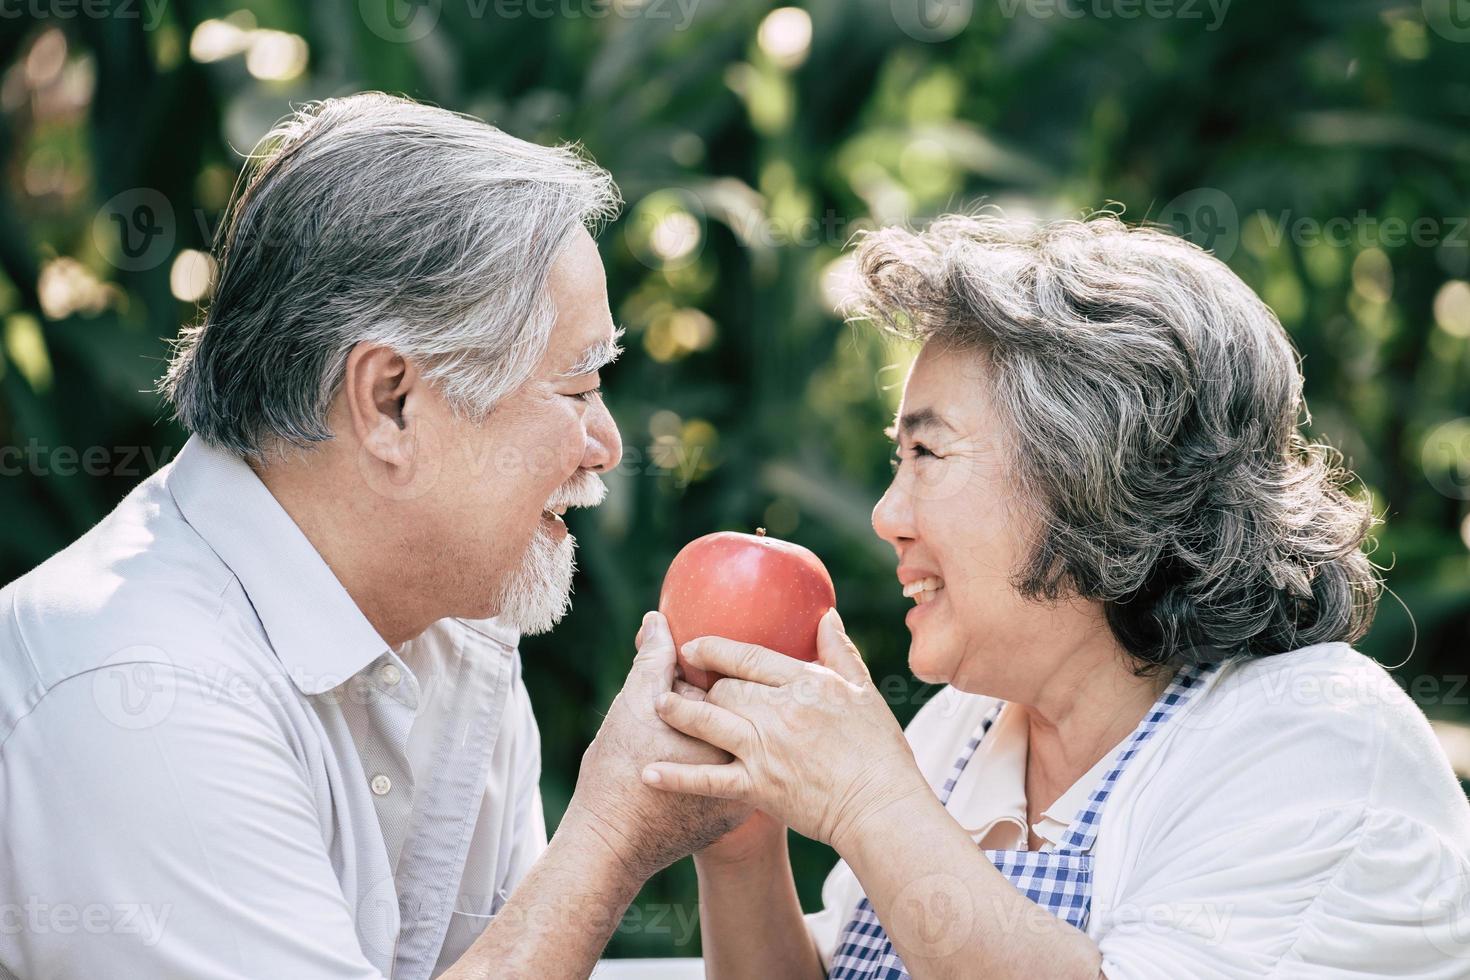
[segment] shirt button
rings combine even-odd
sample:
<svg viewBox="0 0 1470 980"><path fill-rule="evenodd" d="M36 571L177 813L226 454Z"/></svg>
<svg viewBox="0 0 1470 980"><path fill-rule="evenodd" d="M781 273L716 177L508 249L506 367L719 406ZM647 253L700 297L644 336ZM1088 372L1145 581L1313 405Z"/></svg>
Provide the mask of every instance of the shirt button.
<svg viewBox="0 0 1470 980"><path fill-rule="evenodd" d="M391 780L386 775L380 774L376 774L372 779L370 783L371 790L375 795L384 796L388 794L392 788Z"/></svg>
<svg viewBox="0 0 1470 980"><path fill-rule="evenodd" d="M382 666L379 671L379 677L381 681L385 686L390 687L396 686L400 681L402 677L402 672L396 665L389 663Z"/></svg>

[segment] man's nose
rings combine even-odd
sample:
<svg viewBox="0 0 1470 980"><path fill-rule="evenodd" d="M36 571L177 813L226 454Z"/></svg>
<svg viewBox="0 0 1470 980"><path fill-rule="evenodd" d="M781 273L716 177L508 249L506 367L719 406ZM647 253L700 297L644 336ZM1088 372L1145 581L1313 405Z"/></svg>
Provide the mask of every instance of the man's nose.
<svg viewBox="0 0 1470 980"><path fill-rule="evenodd" d="M616 468L621 459L623 449L620 435L615 422L602 400L598 398L593 415L587 427L587 445L582 467L602 474Z"/></svg>

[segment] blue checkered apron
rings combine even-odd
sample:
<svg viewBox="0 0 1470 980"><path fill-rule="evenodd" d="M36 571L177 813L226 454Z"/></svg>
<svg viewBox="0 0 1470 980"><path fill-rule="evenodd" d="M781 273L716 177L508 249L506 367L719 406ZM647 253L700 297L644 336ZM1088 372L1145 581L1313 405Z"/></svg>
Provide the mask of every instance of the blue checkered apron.
<svg viewBox="0 0 1470 980"><path fill-rule="evenodd" d="M1180 668L1166 690L1126 742L1115 763L1095 789L1056 849L1039 851L985 849L986 856L1027 898L1078 928L1086 930L1090 910L1092 861L1091 849L1097 834L1102 810L1118 778L1146 741L1200 686L1202 682L1219 665L1206 664L1196 668ZM830 980L908 980L909 976L865 896L860 901L841 937L833 959ZM955 763L938 796L946 806L962 772L1003 707L1003 701L988 712Z"/></svg>

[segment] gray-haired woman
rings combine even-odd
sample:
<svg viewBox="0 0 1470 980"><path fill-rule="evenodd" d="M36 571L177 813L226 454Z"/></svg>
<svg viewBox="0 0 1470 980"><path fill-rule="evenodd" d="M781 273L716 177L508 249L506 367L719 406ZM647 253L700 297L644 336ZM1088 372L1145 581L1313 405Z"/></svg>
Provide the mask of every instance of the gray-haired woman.
<svg viewBox="0 0 1470 980"><path fill-rule="evenodd" d="M896 477L873 513L874 530L897 551L915 675L946 686L902 733L833 611L821 624L821 662L808 665L726 640L702 639L685 648L691 663L727 674L705 697L664 695L658 709L668 724L731 753L722 766L652 765L643 779L666 790L742 799L760 810L733 833L697 856L706 958L711 977L1066 977L1465 976L1470 973L1470 809L1424 717L1381 667L1349 646L1367 630L1382 586L1361 547L1375 520L1367 504L1345 493L1331 454L1300 435L1301 379L1294 350L1274 315L1222 262L1176 237L1104 217L1039 225L990 217L946 217L921 234L886 229L860 245L861 313L921 340L896 424ZM784 826L832 845L842 858L823 888L825 911L802 918L787 859ZM639 642L671 642L658 616L648 618Z"/></svg>

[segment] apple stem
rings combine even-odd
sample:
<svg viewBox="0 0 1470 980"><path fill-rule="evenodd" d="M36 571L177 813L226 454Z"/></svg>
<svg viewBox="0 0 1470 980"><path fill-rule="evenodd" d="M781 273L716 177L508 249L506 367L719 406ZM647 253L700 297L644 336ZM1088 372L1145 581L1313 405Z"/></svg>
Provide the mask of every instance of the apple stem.
<svg viewBox="0 0 1470 980"><path fill-rule="evenodd" d="M762 527L758 527L756 530L756 535L760 537L766 536L766 529Z"/></svg>

